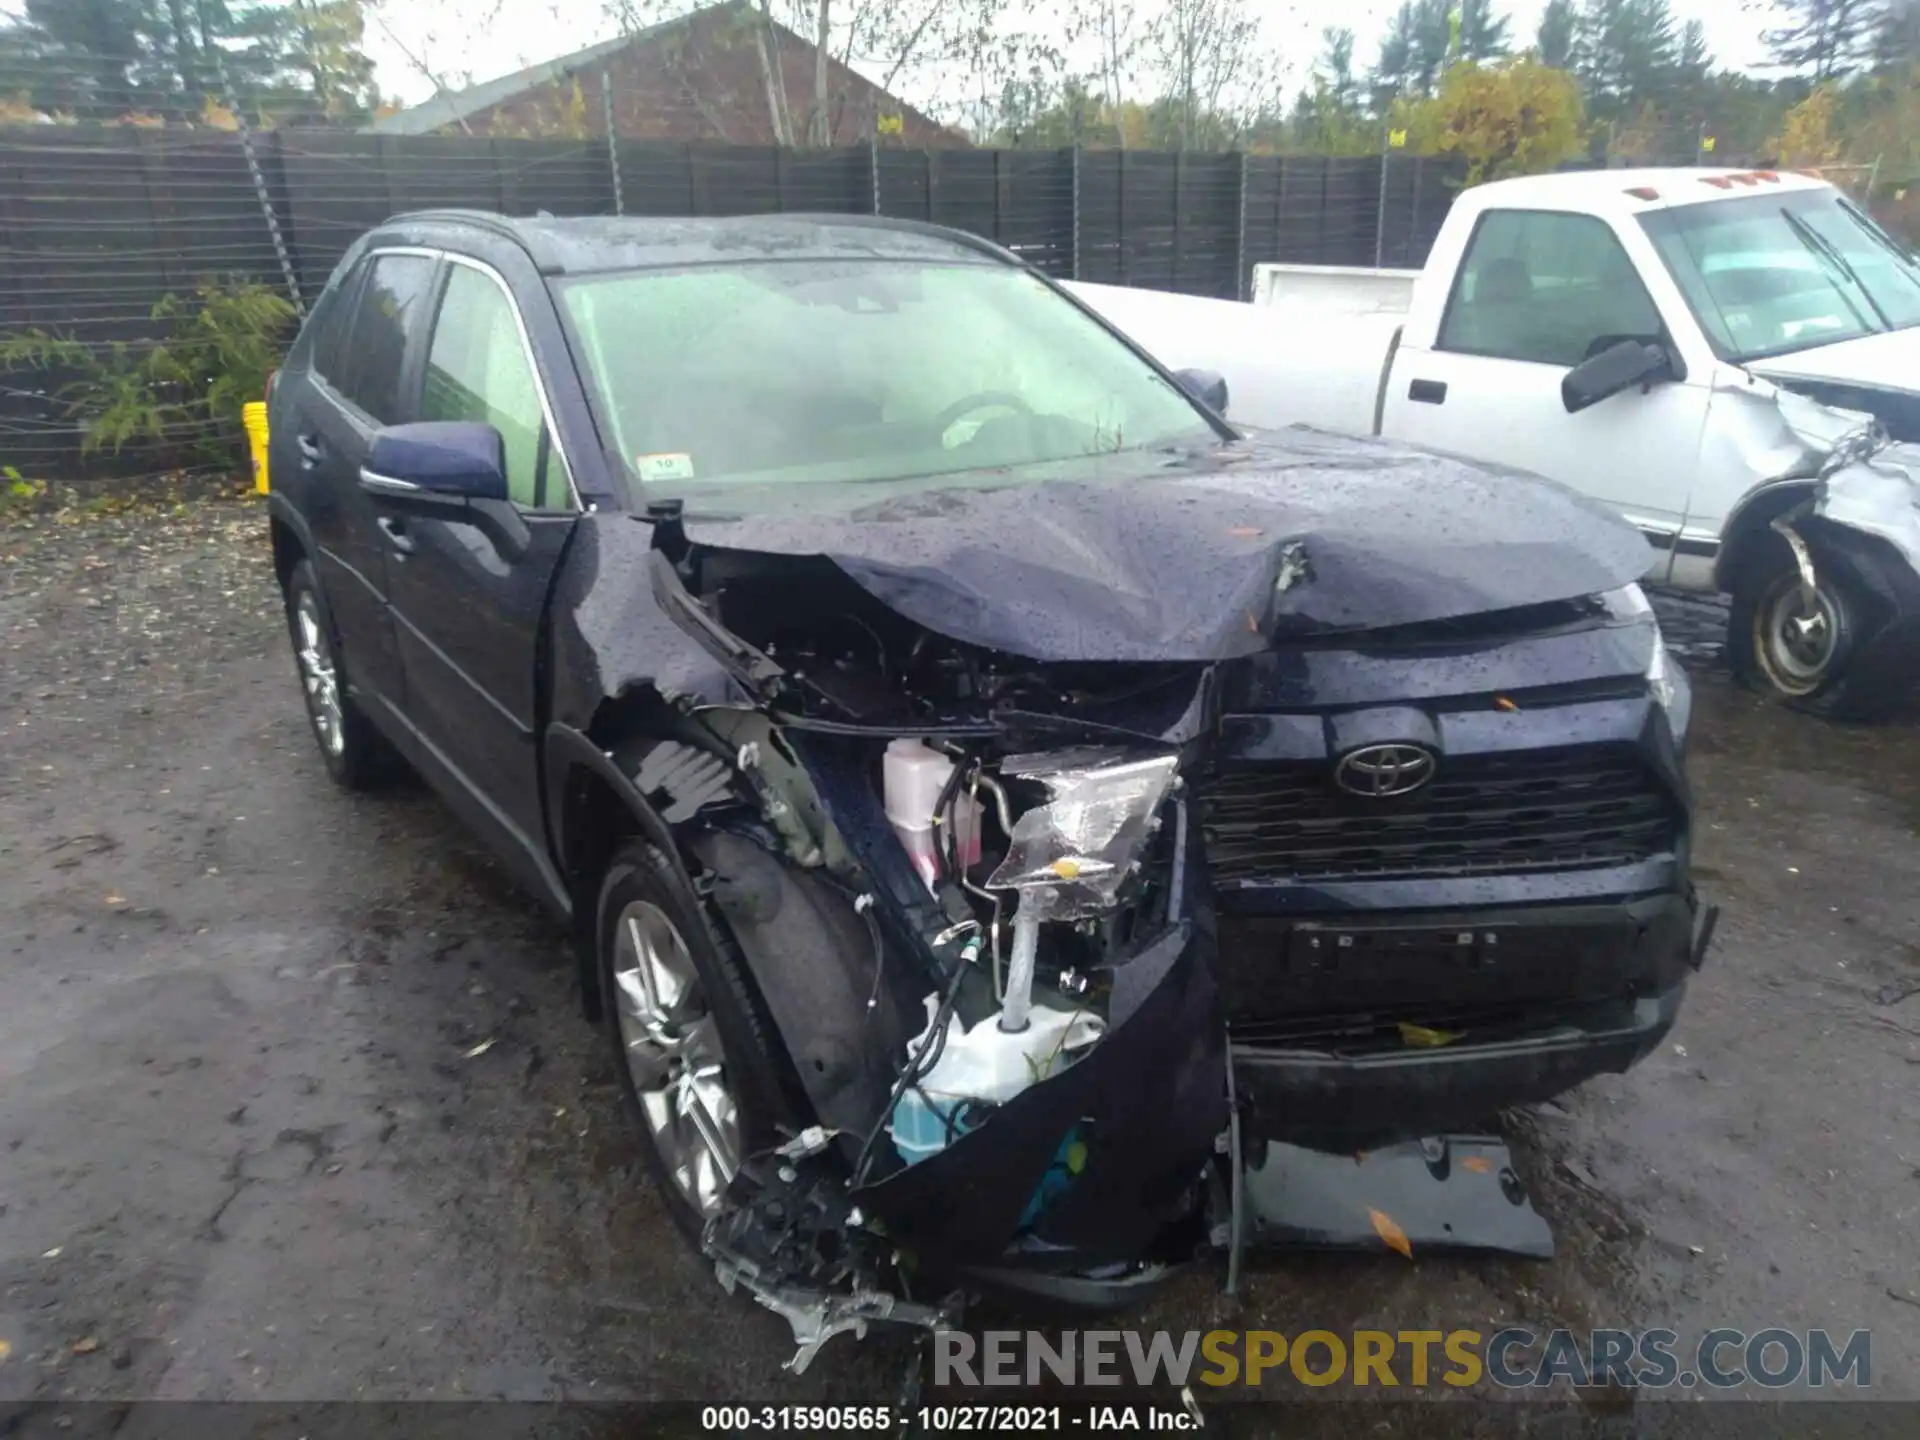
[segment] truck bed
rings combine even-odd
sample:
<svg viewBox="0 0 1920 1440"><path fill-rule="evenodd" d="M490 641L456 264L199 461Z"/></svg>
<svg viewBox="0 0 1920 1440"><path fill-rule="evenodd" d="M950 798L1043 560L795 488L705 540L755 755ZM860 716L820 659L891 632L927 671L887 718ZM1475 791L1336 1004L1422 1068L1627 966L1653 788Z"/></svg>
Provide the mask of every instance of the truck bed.
<svg viewBox="0 0 1920 1440"><path fill-rule="evenodd" d="M1271 263L1256 264L1253 273L1253 302L1255 306L1288 308L1339 316L1386 314L1404 316L1411 306L1415 282L1422 272L1415 270Z"/></svg>
<svg viewBox="0 0 1920 1440"><path fill-rule="evenodd" d="M1217 371L1228 381L1230 418L1241 425L1267 429L1300 422L1360 436L1376 434L1379 388L1401 317L1389 313L1353 314L1286 306L1272 307L1131 288L1068 281L1066 288L1171 369L1194 368Z"/></svg>

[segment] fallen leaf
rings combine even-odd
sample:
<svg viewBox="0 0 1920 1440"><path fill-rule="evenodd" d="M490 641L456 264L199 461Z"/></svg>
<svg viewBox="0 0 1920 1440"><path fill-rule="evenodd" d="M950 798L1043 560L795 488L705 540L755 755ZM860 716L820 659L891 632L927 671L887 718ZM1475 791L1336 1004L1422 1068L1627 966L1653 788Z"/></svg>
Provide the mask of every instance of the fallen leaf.
<svg viewBox="0 0 1920 1440"><path fill-rule="evenodd" d="M110 906L122 906L127 903L124 897L117 894L109 894L105 899L105 903Z"/></svg>
<svg viewBox="0 0 1920 1440"><path fill-rule="evenodd" d="M1260 536L1264 533L1261 528L1241 525L1232 527L1229 532L1231 536L1238 538L1255 538Z"/></svg>
<svg viewBox="0 0 1920 1440"><path fill-rule="evenodd" d="M55 1246L43 1252L41 1258L49 1260L59 1258L63 1251L63 1247L59 1246Z"/></svg>
<svg viewBox="0 0 1920 1440"><path fill-rule="evenodd" d="M1512 700L1504 696L1497 696L1494 702L1497 708L1503 711L1517 713L1520 707Z"/></svg>
<svg viewBox="0 0 1920 1440"><path fill-rule="evenodd" d="M99 1349L100 1343L96 1336L87 1336L73 1343L71 1348L73 1353L81 1355L93 1353Z"/></svg>
<svg viewBox="0 0 1920 1440"><path fill-rule="evenodd" d="M0 1363L4 1363L11 1356L13 1348L11 1342L4 1340L0 1340Z"/></svg>
<svg viewBox="0 0 1920 1440"><path fill-rule="evenodd" d="M1373 1228L1387 1246L1408 1259L1412 1258L1411 1245L1406 1235L1390 1216L1377 1209L1369 1208L1368 1212Z"/></svg>
<svg viewBox="0 0 1920 1440"><path fill-rule="evenodd" d="M1405 1045L1417 1048L1436 1048L1450 1044L1461 1038L1464 1032L1435 1029L1403 1021L1398 1023L1398 1029Z"/></svg>
<svg viewBox="0 0 1920 1440"><path fill-rule="evenodd" d="M1482 1156L1469 1156L1463 1158L1461 1162L1463 1168L1470 1171L1483 1174L1491 1172L1492 1168L1491 1162Z"/></svg>
<svg viewBox="0 0 1920 1440"><path fill-rule="evenodd" d="M488 1052L496 1043L494 1038L490 1037L474 1046L463 1054L463 1059L471 1059L476 1058Z"/></svg>

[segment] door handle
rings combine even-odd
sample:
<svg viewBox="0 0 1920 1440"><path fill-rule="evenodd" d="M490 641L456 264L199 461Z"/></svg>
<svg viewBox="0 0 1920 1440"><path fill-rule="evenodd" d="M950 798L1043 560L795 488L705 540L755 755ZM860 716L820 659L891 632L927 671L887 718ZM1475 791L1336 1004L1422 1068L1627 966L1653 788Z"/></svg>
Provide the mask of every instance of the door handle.
<svg viewBox="0 0 1920 1440"><path fill-rule="evenodd" d="M383 515L376 518L376 523L394 550L403 556L414 554L417 548L417 543L406 531L404 521L396 517Z"/></svg>
<svg viewBox="0 0 1920 1440"><path fill-rule="evenodd" d="M296 443L305 468L310 468L320 463L324 454L323 447L318 439L310 435L302 434L296 437Z"/></svg>
<svg viewBox="0 0 1920 1440"><path fill-rule="evenodd" d="M1423 379L1413 379L1409 386L1408 397L1410 401L1418 403L1443 404L1446 399L1448 387L1445 382Z"/></svg>

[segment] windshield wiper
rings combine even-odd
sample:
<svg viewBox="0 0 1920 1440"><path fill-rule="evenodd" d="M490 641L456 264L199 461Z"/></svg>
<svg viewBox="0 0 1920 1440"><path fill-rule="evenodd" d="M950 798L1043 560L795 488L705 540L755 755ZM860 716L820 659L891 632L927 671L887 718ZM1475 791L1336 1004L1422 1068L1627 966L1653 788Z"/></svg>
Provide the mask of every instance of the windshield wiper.
<svg viewBox="0 0 1920 1440"><path fill-rule="evenodd" d="M1798 238L1819 257L1825 259L1840 275L1854 286L1878 319L1882 330L1892 331L1895 327L1838 246L1787 207L1782 207L1781 214ZM1865 325L1865 318L1848 300L1856 320Z"/></svg>

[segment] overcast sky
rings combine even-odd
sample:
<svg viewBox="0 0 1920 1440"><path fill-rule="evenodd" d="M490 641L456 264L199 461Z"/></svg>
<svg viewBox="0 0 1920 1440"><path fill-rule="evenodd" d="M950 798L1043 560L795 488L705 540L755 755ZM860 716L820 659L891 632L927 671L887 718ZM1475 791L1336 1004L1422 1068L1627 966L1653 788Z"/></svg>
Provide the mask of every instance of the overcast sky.
<svg viewBox="0 0 1920 1440"><path fill-rule="evenodd" d="M381 91L411 104L434 90L421 65L455 88L471 79L476 83L579 49L617 33L606 6L591 0L378 0L370 6L366 51L375 58ZM1301 0L1263 5L1253 0L1249 8L1260 15L1268 51L1278 53L1287 92L1299 87L1321 49L1320 32L1331 24L1355 29L1358 68L1370 67L1388 18L1398 7L1398 0ZM1768 21L1762 13L1735 0L1669 0L1677 22L1702 20L1718 67L1744 69L1759 65L1764 55L1756 35ZM1517 44L1531 43L1545 0L1517 0L1505 6L1494 4L1514 18L1510 32ZM944 98L927 92L932 81L920 76L895 85L905 99L924 106Z"/></svg>

